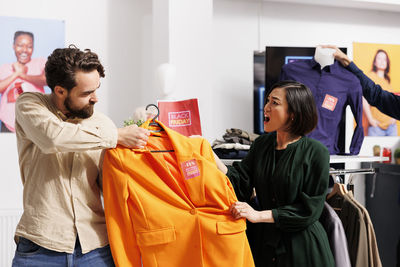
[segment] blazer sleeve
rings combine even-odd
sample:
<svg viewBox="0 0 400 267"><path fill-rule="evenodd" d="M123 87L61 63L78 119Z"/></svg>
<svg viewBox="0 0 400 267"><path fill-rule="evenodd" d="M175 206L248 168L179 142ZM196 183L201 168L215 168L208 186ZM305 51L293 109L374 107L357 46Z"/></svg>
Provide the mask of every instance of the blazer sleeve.
<svg viewBox="0 0 400 267"><path fill-rule="evenodd" d="M325 198L329 180L329 150L321 144L314 146L312 150L304 155L304 159L308 168L304 168L304 182L297 199L294 203L284 205L272 210L272 213L277 227L286 232L295 232L303 230L315 222L320 218L324 205Z"/></svg>
<svg viewBox="0 0 400 267"><path fill-rule="evenodd" d="M127 173L124 169L119 156L117 149L113 149L106 151L103 166L103 183L104 205L106 220L108 235L113 258L116 266L141 266L141 257L139 249L137 245L135 232L133 228L127 204L129 193L127 182L129 178Z"/></svg>
<svg viewBox="0 0 400 267"><path fill-rule="evenodd" d="M206 139L202 138L201 137L201 142L200 147L201 155L207 159L207 160L215 162L215 159L212 148L210 144Z"/></svg>
<svg viewBox="0 0 400 267"><path fill-rule="evenodd" d="M255 155L254 146L257 141L257 139L252 145L247 155L239 162L234 162L232 166L227 166L228 168L227 176L233 186L235 192L239 201L249 202L251 197L253 193L253 168L252 164L254 160Z"/></svg>

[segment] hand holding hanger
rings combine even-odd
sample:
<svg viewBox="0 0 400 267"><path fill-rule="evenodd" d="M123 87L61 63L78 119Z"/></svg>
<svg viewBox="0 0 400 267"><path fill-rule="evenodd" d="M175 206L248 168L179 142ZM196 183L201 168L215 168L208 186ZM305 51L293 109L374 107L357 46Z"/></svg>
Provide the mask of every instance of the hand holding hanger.
<svg viewBox="0 0 400 267"><path fill-rule="evenodd" d="M117 143L123 146L130 148L140 148L138 149L144 148L144 147L147 143L148 138L150 134L148 130L143 128L141 128L134 124L134 125L127 126L123 128L119 128L118 131L118 138Z"/></svg>

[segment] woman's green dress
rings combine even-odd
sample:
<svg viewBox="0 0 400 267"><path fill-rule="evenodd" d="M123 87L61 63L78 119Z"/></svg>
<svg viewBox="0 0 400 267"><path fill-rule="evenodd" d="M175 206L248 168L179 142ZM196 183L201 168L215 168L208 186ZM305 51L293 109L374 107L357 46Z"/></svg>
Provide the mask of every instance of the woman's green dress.
<svg viewBox="0 0 400 267"><path fill-rule="evenodd" d="M240 162L235 162L233 166L229 166L227 175L232 183L238 198L241 201L250 202L254 187L256 192L256 197L259 210L272 210L275 223L263 223L249 224L248 236L255 262L257 267L271 266L304 267L334 267L334 262L326 232L320 223L319 218L323 209L329 177L329 153L326 147L316 140L304 136L299 140L289 145L281 154L279 159L276 163L276 132L259 136L252 145L248 155Z"/></svg>

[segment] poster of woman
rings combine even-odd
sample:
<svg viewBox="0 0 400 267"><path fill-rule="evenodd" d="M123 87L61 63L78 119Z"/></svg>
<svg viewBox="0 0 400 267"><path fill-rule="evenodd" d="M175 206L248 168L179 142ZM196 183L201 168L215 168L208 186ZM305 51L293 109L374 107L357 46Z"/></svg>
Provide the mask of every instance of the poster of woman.
<svg viewBox="0 0 400 267"><path fill-rule="evenodd" d="M44 68L47 57L56 47L64 47L64 22L59 20L36 19L9 17L0 17L0 31L2 34L0 38L0 132L15 132L14 123L15 117L14 110L17 97L24 92L34 92L49 93L50 89L46 85L46 81L44 73Z"/></svg>
<svg viewBox="0 0 400 267"><path fill-rule="evenodd" d="M368 76L385 90L392 92L396 94L400 94L400 77L395 73L400 73L400 45L386 44L360 43L353 43L353 60L364 72ZM367 101L363 98L363 122L364 132L366 136L396 136L400 135L400 122L382 113L377 109L369 105Z"/></svg>

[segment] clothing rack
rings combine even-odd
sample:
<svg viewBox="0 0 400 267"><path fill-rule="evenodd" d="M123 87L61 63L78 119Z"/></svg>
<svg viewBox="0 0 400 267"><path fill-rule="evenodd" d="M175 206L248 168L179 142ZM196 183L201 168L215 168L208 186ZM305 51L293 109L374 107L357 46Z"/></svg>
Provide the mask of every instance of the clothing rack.
<svg viewBox="0 0 400 267"><path fill-rule="evenodd" d="M353 175L362 174L374 174L373 177L372 186L370 196L370 198L373 198L375 193L375 189L377 173L379 172L379 168L372 168L372 162L376 161L378 160L373 159L369 161L370 165L370 168L350 169L336 169L330 170L329 174L332 175L341 175L350 174L350 176L349 180L347 184L347 190L354 192ZM386 157L382 157L384 158L380 158L380 161L384 161L389 159Z"/></svg>
<svg viewBox="0 0 400 267"><path fill-rule="evenodd" d="M389 157L369 156L356 156L350 155L352 156L340 155L330 155L330 163L341 163L362 162L366 162L370 163L370 168L349 169L343 168L345 169L336 169L330 170L329 175L342 175L351 174L350 178L347 184L347 189L354 192L353 175L364 174L374 174L373 179L373 185L371 190L370 197L373 198L375 191L376 177L379 170L378 168L372 168L372 162L378 162L387 161ZM240 161L240 159L233 160L222 160L223 164L230 165L235 161Z"/></svg>

